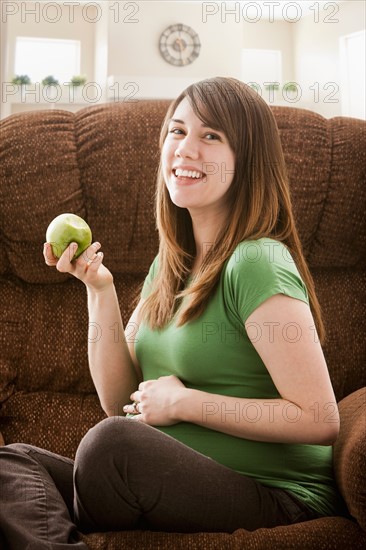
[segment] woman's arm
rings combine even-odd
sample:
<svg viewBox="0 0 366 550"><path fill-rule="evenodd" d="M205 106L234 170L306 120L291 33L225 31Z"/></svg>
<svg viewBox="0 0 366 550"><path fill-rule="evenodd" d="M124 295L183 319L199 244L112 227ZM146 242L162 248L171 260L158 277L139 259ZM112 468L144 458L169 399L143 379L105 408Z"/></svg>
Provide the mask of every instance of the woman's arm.
<svg viewBox="0 0 366 550"><path fill-rule="evenodd" d="M132 393L131 398L141 402L140 408L141 412L135 419L153 425L168 425L182 421L189 422L232 435L258 441L330 445L336 440L339 430L339 414L327 367L321 347L318 341L310 308L303 302L279 293L266 300L250 315L245 324L248 335L267 368L281 397L277 399L241 398L218 395L187 388L174 375L140 383L139 391ZM127 405L124 412L133 412L132 407Z"/></svg>
<svg viewBox="0 0 366 550"><path fill-rule="evenodd" d="M246 331L254 346L267 368L282 399L249 399L221 396L194 390L186 389L186 393L177 402L177 416L182 420L191 422L236 436L260 441L330 445L334 443L339 431L339 414L327 367L321 347L318 341L313 318L309 307L304 302L281 294L277 294L266 300L250 315L245 324Z"/></svg>
<svg viewBox="0 0 366 550"><path fill-rule="evenodd" d="M75 261L73 257L78 245L72 242L59 259L54 256L50 243L45 243L43 252L46 264L54 267L61 272L70 273L84 283L87 289L89 320L88 349L90 372L100 400L101 406L108 416L123 414L122 406L127 400L131 392L137 389L138 384L142 379L141 372L138 366L134 351L133 335L137 326L139 310L143 302L138 304L126 328L132 327L132 331L124 332L120 310L111 272L103 264L103 253L97 251L101 248L100 242L95 242Z"/></svg>
<svg viewBox="0 0 366 550"><path fill-rule="evenodd" d="M129 348L133 348L133 338L134 330L124 330L118 300L115 288L113 284L99 292L88 289L89 333L88 342L88 351L90 372L103 409L108 416L123 414L123 405L128 401L130 393L136 390L142 378L138 364L133 361L134 355ZM141 301L130 318L126 328L135 326L139 310L141 306Z"/></svg>

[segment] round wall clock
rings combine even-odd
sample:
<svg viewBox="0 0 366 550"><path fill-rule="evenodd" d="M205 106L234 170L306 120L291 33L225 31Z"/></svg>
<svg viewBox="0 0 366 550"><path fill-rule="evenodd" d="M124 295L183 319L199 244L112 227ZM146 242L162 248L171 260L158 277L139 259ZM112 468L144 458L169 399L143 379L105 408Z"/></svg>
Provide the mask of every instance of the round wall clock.
<svg viewBox="0 0 366 550"><path fill-rule="evenodd" d="M165 61L176 66L182 66L190 64L198 57L201 46L198 34L189 26L182 24L174 24L166 28L160 37L159 46L160 52Z"/></svg>

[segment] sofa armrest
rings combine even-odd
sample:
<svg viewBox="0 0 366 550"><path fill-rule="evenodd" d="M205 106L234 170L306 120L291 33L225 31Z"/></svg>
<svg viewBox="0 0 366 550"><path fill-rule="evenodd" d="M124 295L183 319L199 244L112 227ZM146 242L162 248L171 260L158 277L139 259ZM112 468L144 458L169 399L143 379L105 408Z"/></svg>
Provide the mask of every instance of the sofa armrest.
<svg viewBox="0 0 366 550"><path fill-rule="evenodd" d="M334 470L339 489L347 505L349 512L358 522L361 527L366 531L366 386L352 393L338 403L341 421L340 433L334 447L333 457L334 463Z"/></svg>

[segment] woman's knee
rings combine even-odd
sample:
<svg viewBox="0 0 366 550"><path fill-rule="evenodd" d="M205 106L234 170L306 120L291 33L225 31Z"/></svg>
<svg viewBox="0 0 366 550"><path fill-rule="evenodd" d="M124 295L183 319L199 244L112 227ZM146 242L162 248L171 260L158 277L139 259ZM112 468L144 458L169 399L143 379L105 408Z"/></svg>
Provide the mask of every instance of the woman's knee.
<svg viewBox="0 0 366 550"><path fill-rule="evenodd" d="M127 502L132 498L126 486L125 474L126 470L126 464L129 460L127 450L130 441L134 439L132 422L124 417L109 417L96 425L88 431L81 441L75 457L74 476L74 503L75 517L85 531L94 530L99 526L100 518L104 516L110 506L105 503L120 502L122 494ZM115 510L122 507L123 502L118 506L111 506ZM105 518L106 523L111 518Z"/></svg>
<svg viewBox="0 0 366 550"><path fill-rule="evenodd" d="M124 417L118 416L113 416L103 420L90 429L81 440L75 458L75 467L86 466L90 465L99 469L104 463L109 461L114 452L123 446L125 448L128 444L128 440L133 439L132 422Z"/></svg>
<svg viewBox="0 0 366 550"><path fill-rule="evenodd" d="M81 441L75 457L74 476L74 509L76 521L86 532L100 529L133 528L137 526L141 513L135 492L130 489L130 478L138 464L142 470L141 461L133 460L138 446L141 453L144 447L141 443L149 427L124 417L108 417L90 429Z"/></svg>
<svg viewBox="0 0 366 550"><path fill-rule="evenodd" d="M74 468L74 487L78 492L83 493L93 491L102 491L109 486L111 477L118 471L120 476L124 477L127 470L133 478L134 472L141 473L146 467L147 458L146 454L152 445L152 440L155 440L155 432L160 435L159 431L148 425L120 416L115 416L104 419L88 431L81 441L76 453ZM149 440L149 445L141 444Z"/></svg>

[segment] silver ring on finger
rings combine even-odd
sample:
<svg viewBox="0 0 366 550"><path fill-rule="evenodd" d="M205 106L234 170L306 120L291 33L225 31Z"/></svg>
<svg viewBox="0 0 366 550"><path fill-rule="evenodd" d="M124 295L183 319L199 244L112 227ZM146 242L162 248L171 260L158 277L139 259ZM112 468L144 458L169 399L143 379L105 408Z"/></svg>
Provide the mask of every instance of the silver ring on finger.
<svg viewBox="0 0 366 550"><path fill-rule="evenodd" d="M85 266L85 270L86 272L92 263L93 263L94 259L92 258L90 259L88 259Z"/></svg>

